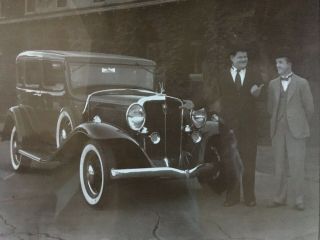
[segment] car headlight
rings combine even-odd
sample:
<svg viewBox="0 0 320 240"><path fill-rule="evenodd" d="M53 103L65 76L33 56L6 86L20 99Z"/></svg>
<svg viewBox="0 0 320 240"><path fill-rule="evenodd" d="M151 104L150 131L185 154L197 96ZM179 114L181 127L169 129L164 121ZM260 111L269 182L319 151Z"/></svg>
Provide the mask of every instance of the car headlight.
<svg viewBox="0 0 320 240"><path fill-rule="evenodd" d="M191 117L193 124L196 128L200 128L204 126L206 122L207 116L206 112L204 108L203 108L199 110L195 110L191 111Z"/></svg>
<svg viewBox="0 0 320 240"><path fill-rule="evenodd" d="M138 131L142 129L145 123L146 116L144 108L140 105L135 103L135 104L130 105L127 111L126 116L127 121L129 126L132 130Z"/></svg>

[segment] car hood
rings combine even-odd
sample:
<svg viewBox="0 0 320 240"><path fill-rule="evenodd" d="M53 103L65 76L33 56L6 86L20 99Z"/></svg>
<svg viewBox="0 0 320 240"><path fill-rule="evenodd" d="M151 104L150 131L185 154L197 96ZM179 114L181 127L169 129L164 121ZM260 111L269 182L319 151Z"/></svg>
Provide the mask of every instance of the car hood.
<svg viewBox="0 0 320 240"><path fill-rule="evenodd" d="M144 90L129 90L126 89L122 90L110 90L92 95L90 99L89 98L90 104L97 104L116 105L120 107L126 107L135 102L137 102L142 99L145 98L157 95L159 95L158 93L150 91Z"/></svg>

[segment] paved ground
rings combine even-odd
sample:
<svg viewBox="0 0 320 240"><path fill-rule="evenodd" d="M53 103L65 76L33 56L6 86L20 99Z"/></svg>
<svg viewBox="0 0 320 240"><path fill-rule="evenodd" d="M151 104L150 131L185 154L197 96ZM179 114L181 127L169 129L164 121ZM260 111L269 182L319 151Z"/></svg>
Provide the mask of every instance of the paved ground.
<svg viewBox="0 0 320 240"><path fill-rule="evenodd" d="M224 197L213 193L209 189L201 187L196 180L187 181L179 180L122 183L119 188L114 190L114 197L107 208L100 210L93 209L85 204L79 191L78 177L75 173L76 166L63 167L57 168L53 165L41 167L35 166L29 171L20 174L12 172L10 168L7 143L0 143L0 239L25 240L53 239L74 240L108 239L113 240L147 240L151 239L206 240L314 240L318 239L319 218L319 154L317 148L309 148L306 168L307 172L306 183L306 210L302 212L295 211L289 206L277 209L270 209L266 208L268 200L275 187L274 180L271 174L273 163L271 159L269 147L259 147L256 180L257 199L258 203L257 207L249 208L241 204L231 208L222 208Z"/></svg>

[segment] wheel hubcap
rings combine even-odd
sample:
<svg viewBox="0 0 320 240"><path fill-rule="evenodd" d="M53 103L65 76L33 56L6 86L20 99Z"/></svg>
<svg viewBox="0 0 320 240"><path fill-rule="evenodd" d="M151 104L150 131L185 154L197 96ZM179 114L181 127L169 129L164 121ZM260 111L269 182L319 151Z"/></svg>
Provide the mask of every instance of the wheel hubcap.
<svg viewBox="0 0 320 240"><path fill-rule="evenodd" d="M96 156L92 156L92 154L88 160L85 176L86 178L87 185L91 195L95 196L98 195L101 190L102 182L101 174L101 170L99 162L99 160Z"/></svg>
<svg viewBox="0 0 320 240"><path fill-rule="evenodd" d="M21 162L21 156L18 151L19 151L18 144L16 140L16 132L14 132L14 134L12 144L12 152L14 164L17 166L19 166Z"/></svg>
<svg viewBox="0 0 320 240"><path fill-rule="evenodd" d="M65 129L62 129L61 134L62 139L65 140L67 138L67 134Z"/></svg>
<svg viewBox="0 0 320 240"><path fill-rule="evenodd" d="M60 144L61 144L65 141L72 130L71 124L70 121L66 119L63 123L62 126L60 133Z"/></svg>

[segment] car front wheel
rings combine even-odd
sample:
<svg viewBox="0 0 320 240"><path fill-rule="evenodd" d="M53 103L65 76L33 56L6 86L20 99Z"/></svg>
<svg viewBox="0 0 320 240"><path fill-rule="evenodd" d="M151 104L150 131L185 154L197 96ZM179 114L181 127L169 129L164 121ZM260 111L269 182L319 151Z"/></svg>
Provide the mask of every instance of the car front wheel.
<svg viewBox="0 0 320 240"><path fill-rule="evenodd" d="M113 158L111 151L96 141L89 141L83 148L80 160L80 183L82 192L85 199L88 204L95 207L102 207L104 204L109 193L110 178L109 176L110 168L110 164Z"/></svg>

